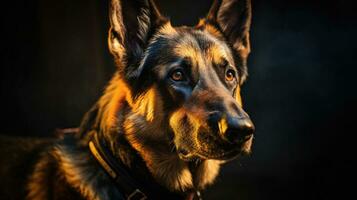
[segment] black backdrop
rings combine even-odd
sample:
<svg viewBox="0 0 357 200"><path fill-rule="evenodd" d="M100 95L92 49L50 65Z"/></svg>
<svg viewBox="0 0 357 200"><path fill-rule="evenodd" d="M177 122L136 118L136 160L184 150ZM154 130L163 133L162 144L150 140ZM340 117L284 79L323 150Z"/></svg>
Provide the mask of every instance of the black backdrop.
<svg viewBox="0 0 357 200"><path fill-rule="evenodd" d="M268 199L345 199L349 193L355 193L353 185L348 182L353 181L354 137L354 128L356 108L356 66L355 61L357 33L355 7L343 0L285 0L253 0L253 20L251 37L252 53L249 59L250 78L242 90L246 109L254 120L257 129L252 155L239 161L234 161L225 166L215 185L204 194L207 199L236 199L245 200ZM1 134L28 136L50 136L55 128L74 127L78 125L83 114L99 97L106 83L115 69L107 48L106 37L108 26L107 1L93 0L30 0L5 1L9 5L2 5L1 19L2 23L1 35ZM165 14L170 16L174 25L195 24L198 18L203 16L209 7L210 0L160 0L159 4Z"/></svg>

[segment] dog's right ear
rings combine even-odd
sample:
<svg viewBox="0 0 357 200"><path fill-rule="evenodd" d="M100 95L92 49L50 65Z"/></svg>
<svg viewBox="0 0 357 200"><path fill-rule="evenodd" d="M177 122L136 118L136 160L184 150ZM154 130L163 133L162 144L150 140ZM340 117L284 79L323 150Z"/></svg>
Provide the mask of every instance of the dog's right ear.
<svg viewBox="0 0 357 200"><path fill-rule="evenodd" d="M109 49L113 55L118 66L119 70L123 70L123 66L127 65L127 63L133 64L139 62L140 59L151 36L154 32L156 28L168 21L162 16L158 10L153 0L111 0L110 7L110 27L108 39Z"/></svg>
<svg viewBox="0 0 357 200"><path fill-rule="evenodd" d="M220 30L223 34L237 56L237 62L236 64L240 67L238 68L240 75L240 84L242 84L246 78L247 74L247 58L250 52L250 43L249 34L251 22L252 15L252 11L251 0L214 0L211 8L206 18L202 25L207 25L207 23L214 26Z"/></svg>

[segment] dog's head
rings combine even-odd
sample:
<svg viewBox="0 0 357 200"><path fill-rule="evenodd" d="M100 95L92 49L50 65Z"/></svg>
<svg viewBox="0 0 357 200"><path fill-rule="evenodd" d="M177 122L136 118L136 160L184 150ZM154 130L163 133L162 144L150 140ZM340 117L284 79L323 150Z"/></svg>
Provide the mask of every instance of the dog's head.
<svg viewBox="0 0 357 200"><path fill-rule="evenodd" d="M251 15L251 6L249 0L218 0L214 2L206 18L200 20L196 27L173 27L167 19L160 14L152 0L112 0L110 17L111 27L108 40L110 51L114 56L120 73L130 87L134 99L151 88L155 88L155 95L161 97L154 104L160 103L161 110L166 120L162 120L162 126L168 129L167 137L171 137L179 156L184 160L190 160L195 158L225 160L231 159L241 153L249 153L255 127L242 107L242 101L240 95L240 88L247 75L246 64L248 55L250 51L249 34ZM153 121L152 116L145 118L149 121Z"/></svg>

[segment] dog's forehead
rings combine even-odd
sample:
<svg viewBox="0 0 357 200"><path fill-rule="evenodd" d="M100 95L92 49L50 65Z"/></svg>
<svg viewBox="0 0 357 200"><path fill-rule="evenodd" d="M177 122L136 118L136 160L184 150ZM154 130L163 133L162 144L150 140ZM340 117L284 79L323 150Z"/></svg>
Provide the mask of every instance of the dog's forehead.
<svg viewBox="0 0 357 200"><path fill-rule="evenodd" d="M172 27L169 23L160 29L156 34L154 38L152 44L160 40L160 44L165 52L171 52L167 55L173 55L179 58L183 58L192 60L192 61L205 63L208 62L216 63L220 63L225 60L234 65L234 61L231 50L225 41L217 34L212 33L210 30L200 28L190 27L182 26L184 27Z"/></svg>

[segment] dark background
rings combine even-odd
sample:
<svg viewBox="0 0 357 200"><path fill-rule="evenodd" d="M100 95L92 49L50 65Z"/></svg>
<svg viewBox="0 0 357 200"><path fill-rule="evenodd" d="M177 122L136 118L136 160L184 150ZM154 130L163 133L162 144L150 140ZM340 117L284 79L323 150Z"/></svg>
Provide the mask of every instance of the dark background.
<svg viewBox="0 0 357 200"><path fill-rule="evenodd" d="M357 35L356 18L356 7L346 1L315 0L253 0L253 20L251 34L252 51L249 61L250 76L242 92L246 109L253 119L257 129L252 155L243 159L232 162L225 166L215 184L203 195L208 199L232 199L249 200L272 199L347 199L348 195L356 196L353 160L355 159L355 124L357 110L356 105L356 41ZM1 20L1 122L0 133L9 135L32 136L47 136L52 134L55 128L74 127L78 125L82 116L101 94L106 83L115 69L112 59L107 49L106 36L108 28L108 2L99 0L16 0L2 5ZM160 0L159 4L165 14L171 17L174 25L195 24L198 18L204 16L210 5L211 0Z"/></svg>

